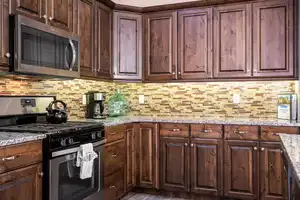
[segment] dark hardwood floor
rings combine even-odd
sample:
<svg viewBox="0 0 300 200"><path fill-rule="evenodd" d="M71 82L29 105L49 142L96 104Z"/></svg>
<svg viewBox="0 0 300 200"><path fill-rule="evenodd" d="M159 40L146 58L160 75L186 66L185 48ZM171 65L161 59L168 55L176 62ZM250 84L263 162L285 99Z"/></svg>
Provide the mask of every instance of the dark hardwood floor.
<svg viewBox="0 0 300 200"><path fill-rule="evenodd" d="M121 199L122 200L185 200L187 199L172 197L168 197L153 195L138 193L134 193L132 192L130 193Z"/></svg>

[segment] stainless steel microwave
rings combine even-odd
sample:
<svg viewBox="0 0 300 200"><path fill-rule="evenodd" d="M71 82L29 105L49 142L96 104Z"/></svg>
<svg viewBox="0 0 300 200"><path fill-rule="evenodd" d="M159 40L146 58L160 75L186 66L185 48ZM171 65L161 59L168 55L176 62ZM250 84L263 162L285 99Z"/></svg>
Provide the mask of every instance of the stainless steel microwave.
<svg viewBox="0 0 300 200"><path fill-rule="evenodd" d="M11 25L14 35L11 45L14 57L11 60L11 67L10 71L20 74L62 77L66 77L75 78L80 76L80 38L71 33L31 19L20 15L15 15L12 20Z"/></svg>

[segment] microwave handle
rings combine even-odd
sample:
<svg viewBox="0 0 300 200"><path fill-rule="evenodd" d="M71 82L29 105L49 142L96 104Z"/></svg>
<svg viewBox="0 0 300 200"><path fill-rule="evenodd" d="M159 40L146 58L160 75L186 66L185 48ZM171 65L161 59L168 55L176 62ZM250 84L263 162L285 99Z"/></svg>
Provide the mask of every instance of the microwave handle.
<svg viewBox="0 0 300 200"><path fill-rule="evenodd" d="M72 71L75 64L76 58L76 50L73 42L70 38L69 43L72 49L72 61L70 66L69 71Z"/></svg>

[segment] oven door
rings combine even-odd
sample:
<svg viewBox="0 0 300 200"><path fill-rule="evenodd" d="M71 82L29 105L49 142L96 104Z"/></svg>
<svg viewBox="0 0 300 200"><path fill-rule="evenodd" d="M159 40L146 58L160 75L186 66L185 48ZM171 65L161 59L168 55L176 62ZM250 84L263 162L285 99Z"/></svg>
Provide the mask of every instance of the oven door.
<svg viewBox="0 0 300 200"><path fill-rule="evenodd" d="M76 167L76 162L77 152L79 148L73 148L71 153L69 148L59 152L67 152L69 153L55 158L50 160L50 169L49 176L50 174L49 195L49 200L97 200L102 199L103 193L103 156L104 146L102 145L100 146L94 147L94 151L99 155L94 161L94 166L93 173L92 177L84 180L80 179L80 167Z"/></svg>

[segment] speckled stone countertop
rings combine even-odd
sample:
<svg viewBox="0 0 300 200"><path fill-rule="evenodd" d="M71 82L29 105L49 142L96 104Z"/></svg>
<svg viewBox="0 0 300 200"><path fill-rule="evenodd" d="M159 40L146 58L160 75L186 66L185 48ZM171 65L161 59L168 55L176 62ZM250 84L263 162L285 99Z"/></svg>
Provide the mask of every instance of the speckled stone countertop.
<svg viewBox="0 0 300 200"><path fill-rule="evenodd" d="M102 120L89 119L75 120L78 121L93 122L97 122L104 123L105 126L110 126L128 123L138 122L151 123L160 123L158 122L165 123L194 123L221 124L244 125L255 125L278 126L295 126L300 127L300 124L295 121L283 120L276 119L254 118L221 118L215 117L217 118L205 117L185 117L171 116L167 117L155 116L151 117L143 116L125 116L123 117L109 118Z"/></svg>
<svg viewBox="0 0 300 200"><path fill-rule="evenodd" d="M40 140L46 138L46 135L44 134L39 134L25 133L7 132L0 132L0 147L1 147L18 144L27 142L31 141Z"/></svg>
<svg viewBox="0 0 300 200"><path fill-rule="evenodd" d="M297 180L299 187L300 185L300 135L281 134L280 133L280 137L283 149L284 154L288 161L291 168L292 168L293 172L293 177L296 178L296 182Z"/></svg>

